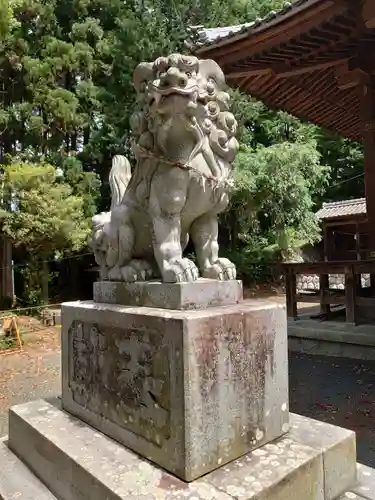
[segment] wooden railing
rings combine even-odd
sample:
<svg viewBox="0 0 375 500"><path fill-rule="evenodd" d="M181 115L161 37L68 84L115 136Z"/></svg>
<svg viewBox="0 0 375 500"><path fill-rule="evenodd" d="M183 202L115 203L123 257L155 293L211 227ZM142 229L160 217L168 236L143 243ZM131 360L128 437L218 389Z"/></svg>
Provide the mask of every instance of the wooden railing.
<svg viewBox="0 0 375 500"><path fill-rule="evenodd" d="M298 319L298 302L311 302L319 304L322 313L329 315L331 305L345 305L346 315L346 322L353 324L358 324L361 319L361 312L367 309L373 309L375 318L375 289L374 295L364 294L361 285L361 274L369 274L375 277L375 259L370 260L348 261L332 261L308 263L299 263L283 264L282 267L285 277L287 306L287 313L289 318ZM313 294L309 295L297 292L296 279L297 275L320 275L320 289L318 294ZM329 289L329 275L342 273L345 277L345 290ZM371 284L374 285L374 279Z"/></svg>

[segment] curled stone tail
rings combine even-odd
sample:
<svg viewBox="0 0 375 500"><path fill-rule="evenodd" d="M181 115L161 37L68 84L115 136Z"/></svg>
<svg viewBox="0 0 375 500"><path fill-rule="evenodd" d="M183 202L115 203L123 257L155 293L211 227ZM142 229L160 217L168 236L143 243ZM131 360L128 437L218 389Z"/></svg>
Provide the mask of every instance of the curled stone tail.
<svg viewBox="0 0 375 500"><path fill-rule="evenodd" d="M109 176L109 180L111 192L112 199L111 206L111 210L116 206L117 206L121 203L130 180L131 176L131 168L130 164L128 160L125 156L117 155L113 158L111 171Z"/></svg>

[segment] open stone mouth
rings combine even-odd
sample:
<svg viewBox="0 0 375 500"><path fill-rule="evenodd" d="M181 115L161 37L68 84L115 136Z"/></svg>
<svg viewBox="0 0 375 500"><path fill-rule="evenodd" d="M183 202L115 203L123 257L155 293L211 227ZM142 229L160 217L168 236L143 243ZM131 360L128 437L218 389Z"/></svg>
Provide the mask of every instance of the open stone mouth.
<svg viewBox="0 0 375 500"><path fill-rule="evenodd" d="M159 94L163 96L177 95L190 96L198 92L198 87L197 85L193 85L189 87L182 87L174 86L165 88L161 88L157 86L153 85L153 89Z"/></svg>

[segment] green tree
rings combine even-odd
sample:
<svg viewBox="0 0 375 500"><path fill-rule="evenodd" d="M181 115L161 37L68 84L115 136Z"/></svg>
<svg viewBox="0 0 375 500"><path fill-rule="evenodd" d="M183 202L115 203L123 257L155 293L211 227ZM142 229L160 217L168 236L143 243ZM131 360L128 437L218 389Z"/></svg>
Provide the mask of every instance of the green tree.
<svg viewBox="0 0 375 500"><path fill-rule="evenodd" d="M281 142L268 147L259 146L255 149L242 145L235 167L235 187L230 208L223 216L223 225L227 227L230 234L230 252L237 264L244 279L265 278L270 271L271 262L293 258L297 249L307 244L313 244L319 239L320 231L314 212L314 197L321 194L328 179L328 168L321 164L316 145L313 141L309 143L292 142Z"/></svg>
<svg viewBox="0 0 375 500"><path fill-rule="evenodd" d="M324 162L331 166L331 181L320 201L338 201L361 197L365 196L364 187L364 163L363 148L361 144L357 144L350 141L319 130L317 134L318 148Z"/></svg>
<svg viewBox="0 0 375 500"><path fill-rule="evenodd" d="M321 198L327 186L330 170L319 151L318 144L321 134L317 127L304 123L284 112L276 112L269 109L262 103L237 91L233 91L234 106L233 110L239 121L239 136L241 147L235 166L235 187L230 208L222 217L222 231L226 245L230 250L230 255L237 263L241 276L247 279L264 279L270 275L271 263L277 260L292 258L300 247L317 241L320 236L319 226L314 213L319 206Z"/></svg>
<svg viewBox="0 0 375 500"><path fill-rule="evenodd" d="M97 70L102 74L101 45L103 31L98 20L90 14L99 10L101 2L92 2L91 12L85 1L77 2L67 1L47 3L39 0L18 0L13 9L14 18L18 21L4 39L0 51L0 85L3 91L0 103L0 158L3 163L9 163L16 158L21 162L48 163L61 167L68 180L72 176L66 171L71 165L75 170L79 161L82 169L81 177L86 177L83 184L92 186L88 191L94 195L98 183L91 168L85 168L79 156L90 138L90 127L100 109L94 78ZM95 204L95 198L87 201L90 206ZM76 157L75 163L67 160L72 156Z"/></svg>
<svg viewBox="0 0 375 500"><path fill-rule="evenodd" d="M12 164L5 167L5 189L8 195L10 209L4 215L2 231L11 239L14 246L22 248L33 264L33 270L38 278L43 301L48 303L48 261L58 257L67 252L78 251L82 249L86 243L90 227L89 221L84 213L84 202L82 198L73 194L72 189L69 185L56 179L56 172L54 166L39 164Z"/></svg>
<svg viewBox="0 0 375 500"><path fill-rule="evenodd" d="M4 40L16 23L13 15L13 11L14 1L10 0L0 0L0 14L1 12L0 21L0 44Z"/></svg>

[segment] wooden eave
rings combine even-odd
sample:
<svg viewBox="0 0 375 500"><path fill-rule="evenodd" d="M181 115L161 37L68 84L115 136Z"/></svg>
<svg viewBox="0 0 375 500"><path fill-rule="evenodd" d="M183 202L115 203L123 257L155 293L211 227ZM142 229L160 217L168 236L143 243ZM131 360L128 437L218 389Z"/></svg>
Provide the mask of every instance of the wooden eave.
<svg viewBox="0 0 375 500"><path fill-rule="evenodd" d="M361 116L361 98L362 86L371 75L375 75L375 0L300 0L289 8L286 14L274 15L270 21L248 28L243 32L197 47L194 51L198 56L215 59L226 73L229 84L249 93L273 108L284 110L303 120L307 120L355 141L362 141L363 127L375 125L363 123Z"/></svg>
<svg viewBox="0 0 375 500"><path fill-rule="evenodd" d="M339 227L349 225L363 224L368 222L366 214L357 214L353 215L349 215L340 217L335 217L323 219L319 222L322 226Z"/></svg>

